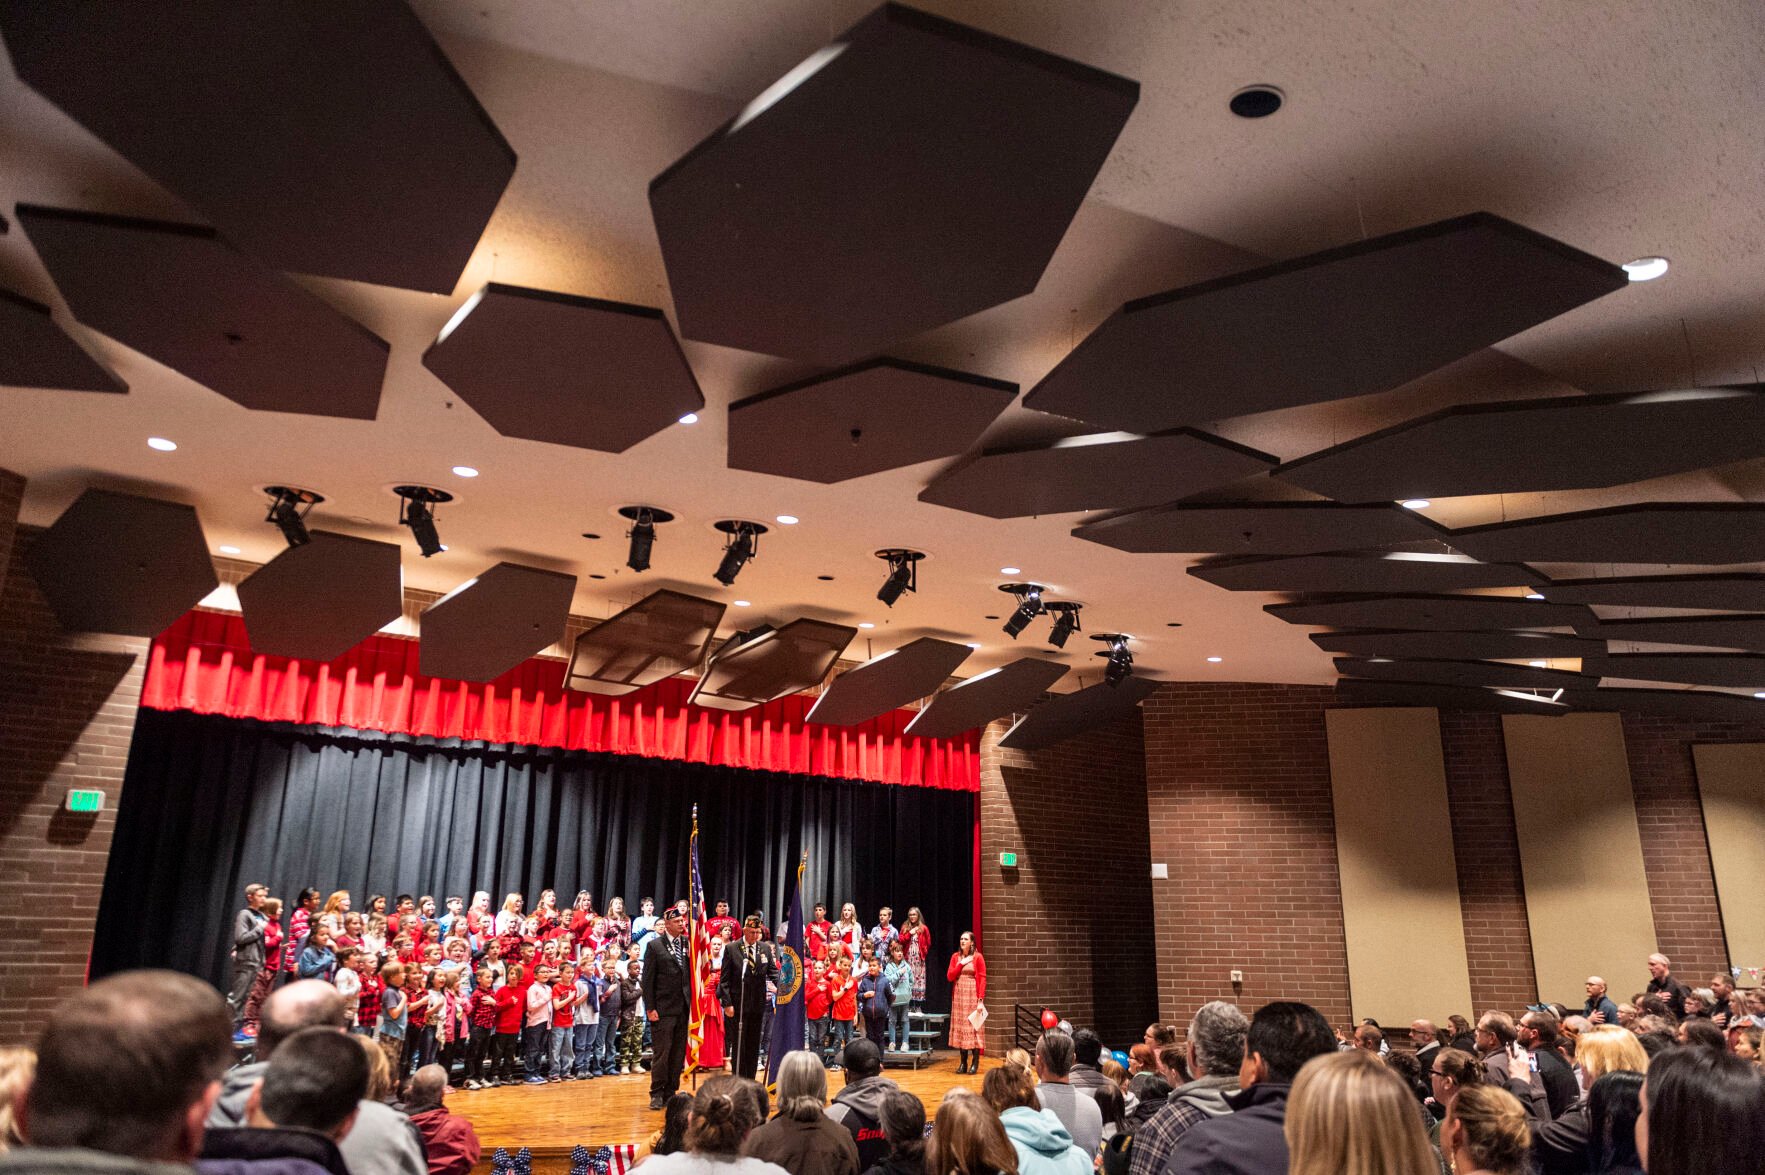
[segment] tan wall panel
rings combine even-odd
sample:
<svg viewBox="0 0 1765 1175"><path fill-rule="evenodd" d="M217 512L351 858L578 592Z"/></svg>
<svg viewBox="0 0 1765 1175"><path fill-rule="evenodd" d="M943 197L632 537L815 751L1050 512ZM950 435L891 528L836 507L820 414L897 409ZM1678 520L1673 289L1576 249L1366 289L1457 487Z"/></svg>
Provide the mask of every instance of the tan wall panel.
<svg viewBox="0 0 1765 1175"><path fill-rule="evenodd" d="M1765 876L1765 744L1694 745L1693 751L1709 849L1731 966L1765 967L1765 916L1760 913L1758 899L1759 883Z"/></svg>
<svg viewBox="0 0 1765 1175"><path fill-rule="evenodd" d="M1371 1017L1388 1026L1401 1027L1422 1016L1442 1023L1448 1013L1471 1006L1470 984L1437 711L1430 708L1329 709L1326 720L1351 1003L1355 1019Z"/></svg>
<svg viewBox="0 0 1765 1175"><path fill-rule="evenodd" d="M1640 989L1647 979L1646 958L1657 946L1620 716L1608 713L1585 713L1559 717L1503 716L1503 727L1538 990L1542 999L1578 1006L1585 999L1584 982L1591 973L1606 977L1614 994Z"/></svg>

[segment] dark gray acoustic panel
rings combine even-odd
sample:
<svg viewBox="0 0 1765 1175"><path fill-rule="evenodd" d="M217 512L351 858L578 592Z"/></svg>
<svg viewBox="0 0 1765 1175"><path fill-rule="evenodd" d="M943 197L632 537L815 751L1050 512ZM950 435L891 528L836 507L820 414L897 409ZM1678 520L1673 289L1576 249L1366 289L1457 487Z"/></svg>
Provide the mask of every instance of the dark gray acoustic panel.
<svg viewBox="0 0 1765 1175"><path fill-rule="evenodd" d="M1593 690L1574 691L1564 698L1577 710L1615 711L1709 720L1765 723L1765 702L1741 695L1704 690L1684 690L1601 687Z"/></svg>
<svg viewBox="0 0 1765 1175"><path fill-rule="evenodd" d="M1000 717L1026 710L1035 705L1044 693L1067 672L1066 667L1055 662L1032 658L1022 658L964 681L935 695L905 729L906 735L930 738L949 738L984 725Z"/></svg>
<svg viewBox="0 0 1765 1175"><path fill-rule="evenodd" d="M1362 631L1312 633L1308 638L1322 650L1360 657L1380 657L1459 660L1506 659L1521 660L1582 657L1605 651L1603 642L1570 636L1516 631L1491 632L1487 631Z"/></svg>
<svg viewBox="0 0 1765 1175"><path fill-rule="evenodd" d="M1600 641L1629 641L1738 649L1765 652L1765 615L1738 615L1728 615L1599 621L1575 626L1581 636Z"/></svg>
<svg viewBox="0 0 1765 1175"><path fill-rule="evenodd" d="M1570 707L1564 699L1551 701L1548 694L1520 697L1491 689L1445 685L1422 682L1394 682L1344 678L1336 681L1335 694L1338 701L1396 706L1429 707L1446 710L1473 710L1557 716L1570 712Z"/></svg>
<svg viewBox="0 0 1765 1175"><path fill-rule="evenodd" d="M154 638L219 585L196 512L191 506L111 491L88 489L31 544L24 560L61 626L68 630L112 633Z"/></svg>
<svg viewBox="0 0 1765 1175"><path fill-rule="evenodd" d="M515 154L404 0L354 0L338 5L210 0L165 5L113 0L60 4L2 0L0 23L14 67L23 80L208 219L233 242L273 268L444 293L451 292L515 168Z"/></svg>
<svg viewBox="0 0 1765 1175"><path fill-rule="evenodd" d="M1352 506L1310 501L1226 504L1172 504L1074 527L1073 536L1135 553L1310 554L1383 547L1441 538L1446 532L1412 511L1396 506Z"/></svg>
<svg viewBox="0 0 1765 1175"><path fill-rule="evenodd" d="M650 202L683 336L834 367L881 351L898 340L1032 292L1138 99L1137 83L895 3L883 5L792 71L650 183Z"/></svg>
<svg viewBox="0 0 1765 1175"><path fill-rule="evenodd" d="M522 664L562 638L577 580L571 575L502 561L431 605L420 616L419 672L432 677L477 682L489 681Z"/></svg>
<svg viewBox="0 0 1765 1175"><path fill-rule="evenodd" d="M1451 531L1446 541L1459 550L1488 561L1723 565L1765 561L1765 503L1647 503L1525 519Z"/></svg>
<svg viewBox="0 0 1765 1175"><path fill-rule="evenodd" d="M829 483L963 453L1016 397L1018 385L969 374L884 358L776 388L729 406L728 467L823 483Z"/></svg>
<svg viewBox="0 0 1765 1175"><path fill-rule="evenodd" d="M989 449L958 463L938 476L919 495L919 500L991 517L1004 518L1078 511L1139 509L1173 501L1267 471L1276 463L1274 457L1197 430L1182 429L1147 437L1107 434L1073 437L1035 445Z"/></svg>
<svg viewBox="0 0 1765 1175"><path fill-rule="evenodd" d="M423 363L503 435L618 453L705 406L701 391L661 310L652 308L491 283L466 302L423 356Z"/></svg>
<svg viewBox="0 0 1765 1175"><path fill-rule="evenodd" d="M1480 212L1129 302L1098 327L1027 395L1025 406L1113 428L1142 432L1389 390L1627 285L1622 269L1504 219Z"/></svg>
<svg viewBox="0 0 1765 1175"><path fill-rule="evenodd" d="M973 651L965 645L929 638L921 638L839 675L817 700L804 721L835 726L850 726L865 722L933 694Z"/></svg>
<svg viewBox="0 0 1765 1175"><path fill-rule="evenodd" d="M1744 688L1765 691L1765 655L1713 653L1616 653L1595 655L1583 659L1581 671L1594 677L1672 682L1719 687Z"/></svg>
<svg viewBox="0 0 1765 1175"><path fill-rule="evenodd" d="M1545 576L1521 564L1489 564L1454 555L1395 552L1387 553L1344 553L1275 557L1227 557L1190 567L1187 574L1232 591L1271 591L1301 593L1403 593L1525 586L1543 581Z"/></svg>
<svg viewBox="0 0 1765 1175"><path fill-rule="evenodd" d="M1454 631L1485 629L1534 629L1564 627L1591 621L1594 614L1584 606L1555 604L1511 596L1358 596L1350 598L1267 605L1263 610L1289 623L1342 628L1385 628Z"/></svg>
<svg viewBox="0 0 1765 1175"><path fill-rule="evenodd" d="M1726 610L1731 611L1765 611L1765 573L1723 573L1702 575L1675 575L1558 580L1539 584L1538 590L1551 602L1599 605Z"/></svg>
<svg viewBox="0 0 1765 1175"><path fill-rule="evenodd" d="M1133 712L1137 705L1157 689L1159 682L1132 675L1117 685L1101 683L1067 694L1054 696L1031 708L1025 716L1016 722L1000 741L1000 747L1023 750L1039 750L1073 737L1106 727Z"/></svg>
<svg viewBox="0 0 1765 1175"><path fill-rule="evenodd" d="M1765 396L1752 387L1686 390L1615 396L1584 396L1516 402L1460 405L1303 457L1276 470L1276 478L1339 501L1353 502L1601 488L1765 456Z"/></svg>
<svg viewBox="0 0 1765 1175"><path fill-rule="evenodd" d="M727 710L742 710L819 685L856 634L857 628L801 618L779 628L732 639L712 654L689 701L693 704Z"/></svg>
<svg viewBox="0 0 1765 1175"><path fill-rule="evenodd" d="M0 386L114 393L127 392L127 387L90 356L52 319L49 307L0 288Z"/></svg>
<svg viewBox="0 0 1765 1175"><path fill-rule="evenodd" d="M702 665L727 607L723 603L664 589L656 591L577 637L565 681L569 688L600 694L623 695L697 668Z"/></svg>
<svg viewBox="0 0 1765 1175"><path fill-rule="evenodd" d="M262 654L324 662L333 661L402 615L402 588L399 546L315 529L306 544L288 548L243 581L237 589L251 649Z"/></svg>
<svg viewBox="0 0 1765 1175"><path fill-rule="evenodd" d="M388 351L387 343L280 273L230 247L209 230L192 226L22 205L17 215L78 320L247 408L359 419L375 418Z"/></svg>
<svg viewBox="0 0 1765 1175"><path fill-rule="evenodd" d="M1581 673L1488 661L1367 659L1340 657L1334 661L1337 671L1345 677L1387 681L1437 684L1463 687L1521 689L1592 688L1598 683L1594 677Z"/></svg>

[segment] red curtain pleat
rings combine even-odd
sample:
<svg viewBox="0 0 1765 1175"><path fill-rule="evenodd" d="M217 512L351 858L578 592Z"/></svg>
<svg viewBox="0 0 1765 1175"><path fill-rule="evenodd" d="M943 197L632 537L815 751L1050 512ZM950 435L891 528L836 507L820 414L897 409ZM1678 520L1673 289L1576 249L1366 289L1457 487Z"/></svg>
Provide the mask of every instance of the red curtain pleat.
<svg viewBox="0 0 1765 1175"><path fill-rule="evenodd" d="M797 695L738 713L688 706L691 683L678 677L620 698L564 689L564 663L534 658L484 685L426 677L418 672L418 643L408 639L377 634L332 663L318 663L252 653L241 617L234 615L191 611L152 644L142 698L144 706L263 720L595 751L773 771L972 791L980 790L977 733L946 740L911 738L902 733L914 713L903 709L850 729L805 724L812 699Z"/></svg>

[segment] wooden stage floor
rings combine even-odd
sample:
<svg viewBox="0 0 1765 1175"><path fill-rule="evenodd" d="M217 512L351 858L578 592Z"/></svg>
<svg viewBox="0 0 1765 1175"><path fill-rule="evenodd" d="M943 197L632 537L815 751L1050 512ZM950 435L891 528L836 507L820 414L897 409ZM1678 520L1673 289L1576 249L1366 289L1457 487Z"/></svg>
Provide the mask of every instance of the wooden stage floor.
<svg viewBox="0 0 1765 1175"><path fill-rule="evenodd" d="M488 1171L494 1148L528 1146L533 1152L535 1173L568 1170L568 1151L578 1143L590 1146L643 1142L661 1125L661 1111L649 1111L649 1073L542 1085L501 1086L491 1090L449 1092L447 1107L471 1120L484 1148L478 1171ZM918 1069L887 1068L883 1075L923 1099L930 1121L947 1089L960 1084L979 1091L981 1075L958 1075L956 1055L941 1052L938 1059ZM843 1072L829 1072L829 1097L843 1087ZM996 1058L982 1057L983 1071L998 1064ZM691 1089L690 1079L682 1088Z"/></svg>

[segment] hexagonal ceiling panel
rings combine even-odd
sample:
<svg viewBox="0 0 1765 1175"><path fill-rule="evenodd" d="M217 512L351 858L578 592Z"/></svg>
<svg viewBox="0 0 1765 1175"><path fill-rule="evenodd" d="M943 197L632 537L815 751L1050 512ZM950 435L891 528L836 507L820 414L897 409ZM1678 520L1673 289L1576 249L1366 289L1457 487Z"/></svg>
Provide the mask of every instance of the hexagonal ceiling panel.
<svg viewBox="0 0 1765 1175"><path fill-rule="evenodd" d="M1364 659L1340 657L1334 661L1337 671L1346 677L1388 681L1515 689L1594 688L1597 678L1585 674L1553 669L1513 665L1492 661Z"/></svg>
<svg viewBox="0 0 1765 1175"><path fill-rule="evenodd" d="M1765 456L1765 396L1756 388L1722 388L1456 406L1292 461L1273 473L1276 478L1339 501L1364 502L1488 494L1602 488Z"/></svg>
<svg viewBox="0 0 1765 1175"><path fill-rule="evenodd" d="M1661 681L1720 687L1743 688L1765 691L1765 655L1717 653L1610 653L1583 658L1582 671L1592 676L1628 680Z"/></svg>
<svg viewBox="0 0 1765 1175"><path fill-rule="evenodd" d="M1228 504L1173 504L1082 525L1071 531L1076 537L1136 553L1309 554L1382 547L1442 538L1447 532L1413 511L1396 506L1351 506L1325 502L1261 502Z"/></svg>
<svg viewBox="0 0 1765 1175"><path fill-rule="evenodd" d="M1196 430L1181 429L1153 436L1112 433L1067 438L1039 444L989 449L963 460L937 476L919 495L919 500L996 518L1006 518L1077 511L1137 509L1167 503L1267 471L1276 463L1272 456Z"/></svg>
<svg viewBox="0 0 1765 1175"><path fill-rule="evenodd" d="M114 393L127 392L127 387L96 361L53 320L48 307L0 287L0 386Z"/></svg>
<svg viewBox="0 0 1765 1175"><path fill-rule="evenodd" d="M1500 659L1520 660L1582 657L1605 651L1603 642L1570 636L1513 631L1494 632L1458 631L1365 631L1361 632L1330 632L1309 634L1309 639L1322 650L1362 657L1411 658L1461 660Z"/></svg>
<svg viewBox="0 0 1765 1175"><path fill-rule="evenodd" d="M697 705L728 710L741 710L811 688L824 679L858 630L853 627L800 618L779 627L738 634L712 653L689 701Z"/></svg>
<svg viewBox="0 0 1765 1175"><path fill-rule="evenodd" d="M3 0L0 23L14 67L23 80L208 219L234 242L273 268L450 294L515 168L514 153L418 18L402 0L352 0L347 4L152 5L119 0L44 5L27 0Z"/></svg>
<svg viewBox="0 0 1765 1175"><path fill-rule="evenodd" d="M839 675L816 701L806 717L806 722L848 727L872 719L935 693L972 652L967 645L922 637Z"/></svg>
<svg viewBox="0 0 1765 1175"><path fill-rule="evenodd" d="M997 718L1029 709L1037 703L1048 688L1066 674L1066 667L1055 662L1033 658L1024 658L974 676L936 694L931 701L906 727L905 733L912 736L931 738L948 738L985 725Z"/></svg>
<svg viewBox="0 0 1765 1175"><path fill-rule="evenodd" d="M998 745L1008 749L1037 750L1085 733L1103 728L1133 713L1141 702L1158 688L1158 682L1140 676L1132 676L1115 685L1100 683L1067 694L1057 695L1038 704L1012 726Z"/></svg>
<svg viewBox="0 0 1765 1175"><path fill-rule="evenodd" d="M1536 629L1568 626L1593 620L1593 612L1584 606L1552 604L1518 597L1488 596L1355 596L1349 598L1266 605L1264 611L1289 623L1344 628L1390 628L1446 631L1488 629Z"/></svg>
<svg viewBox="0 0 1765 1175"><path fill-rule="evenodd" d="M399 546L314 529L308 543L286 549L239 584L238 593L250 645L257 653L323 662L333 661L402 615L402 589Z"/></svg>
<svg viewBox="0 0 1765 1175"><path fill-rule="evenodd" d="M1098 426L1143 432L1386 391L1627 285L1623 269L1491 214L1478 212L1126 303L1086 338L1025 397L1024 406L1076 418Z"/></svg>
<svg viewBox="0 0 1765 1175"><path fill-rule="evenodd" d="M1627 641L1734 649L1765 652L1765 615L1716 615L1622 620L1606 620L1576 625L1576 631L1583 637L1601 641Z"/></svg>
<svg viewBox="0 0 1765 1175"><path fill-rule="evenodd" d="M576 576L505 562L495 565L432 604L420 616L419 670L427 676L475 682L489 681L514 668L562 638L576 584Z"/></svg>
<svg viewBox="0 0 1765 1175"><path fill-rule="evenodd" d="M1018 385L944 369L883 358L776 388L729 406L728 467L823 483L830 483L962 453L1016 397Z"/></svg>
<svg viewBox="0 0 1765 1175"><path fill-rule="evenodd" d="M1480 588L1519 587L1544 582L1545 576L1521 564L1487 564L1458 555L1405 552L1371 553L1343 553L1295 556L1222 558L1188 568L1187 574L1231 591L1270 591L1304 593L1435 592Z"/></svg>
<svg viewBox="0 0 1765 1175"><path fill-rule="evenodd" d="M1559 580L1539 584L1538 589L1550 602L1601 605L1754 611L1765 610L1765 573L1723 573L1703 575L1677 575Z"/></svg>
<svg viewBox="0 0 1765 1175"><path fill-rule="evenodd" d="M1487 561L1597 563L1690 564L1714 565L1765 562L1765 503L1648 503L1537 517L1450 531L1445 541L1461 551Z"/></svg>
<svg viewBox="0 0 1765 1175"><path fill-rule="evenodd" d="M207 228L22 205L17 214L38 253L78 320L247 408L359 419L375 418L388 354L387 343L280 273L230 247Z"/></svg>
<svg viewBox="0 0 1765 1175"><path fill-rule="evenodd" d="M726 609L726 604L665 589L656 591L577 637L565 683L569 688L607 695L624 695L701 666Z"/></svg>
<svg viewBox="0 0 1765 1175"><path fill-rule="evenodd" d="M30 545L24 560L61 625L68 630L155 637L219 585L196 511L187 505L105 490L88 489Z"/></svg>
<svg viewBox="0 0 1765 1175"><path fill-rule="evenodd" d="M1509 713L1557 716L1571 712L1566 700L1551 700L1548 695L1520 695L1516 692L1503 692L1493 689L1445 685L1421 682L1398 682L1343 678L1335 682L1335 694L1338 701L1386 705L1428 707L1458 710L1479 710Z"/></svg>
<svg viewBox="0 0 1765 1175"><path fill-rule="evenodd" d="M736 117L650 183L650 201L682 333L687 338L836 366L881 351L898 340L1032 292L1138 99L1137 83L924 12L886 3L773 84Z"/></svg>
<svg viewBox="0 0 1765 1175"><path fill-rule="evenodd" d="M423 357L423 363L503 435L619 453L704 406L703 394L661 310L647 307L492 283L465 302Z"/></svg>

